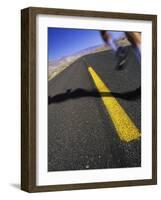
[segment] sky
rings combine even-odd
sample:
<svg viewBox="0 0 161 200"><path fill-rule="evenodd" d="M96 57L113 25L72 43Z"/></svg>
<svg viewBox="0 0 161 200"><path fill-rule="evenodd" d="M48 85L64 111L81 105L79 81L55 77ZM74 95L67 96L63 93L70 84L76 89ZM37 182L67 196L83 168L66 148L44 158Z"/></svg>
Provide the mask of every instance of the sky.
<svg viewBox="0 0 161 200"><path fill-rule="evenodd" d="M77 29L59 28L48 28L48 57L49 61L56 60L62 57L71 55L84 49L98 45L100 45L104 44L99 31L95 30L87 30Z"/></svg>

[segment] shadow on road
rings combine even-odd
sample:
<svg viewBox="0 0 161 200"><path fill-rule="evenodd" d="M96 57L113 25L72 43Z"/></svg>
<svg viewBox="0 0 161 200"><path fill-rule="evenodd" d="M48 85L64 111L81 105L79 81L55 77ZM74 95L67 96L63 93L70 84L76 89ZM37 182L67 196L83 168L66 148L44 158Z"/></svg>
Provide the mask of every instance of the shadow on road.
<svg viewBox="0 0 161 200"><path fill-rule="evenodd" d="M48 104L55 103L57 103L65 101L69 99L75 99L83 97L95 97L97 98L102 96L107 97L114 97L124 99L131 101L140 98L141 94L141 87L140 87L136 89L136 90L124 92L125 93L108 92L103 92L99 93L96 89L92 90L87 90L80 88L77 89L72 91L73 90L69 89L64 93L58 94L54 96L48 96Z"/></svg>

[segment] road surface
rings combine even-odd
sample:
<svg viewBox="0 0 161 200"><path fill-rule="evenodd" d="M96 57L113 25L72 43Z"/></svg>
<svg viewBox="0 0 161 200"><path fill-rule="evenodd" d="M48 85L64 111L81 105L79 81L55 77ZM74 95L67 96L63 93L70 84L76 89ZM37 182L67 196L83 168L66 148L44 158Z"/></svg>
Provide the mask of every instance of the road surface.
<svg viewBox="0 0 161 200"><path fill-rule="evenodd" d="M133 167L139 167L141 164L141 136L140 138L141 123L141 68L131 47L129 47L129 53L125 65L125 69L119 71L115 70L115 56L111 50L101 52L84 56L72 64L48 83L48 94L49 98L48 113L48 171L76 170L91 169L116 168ZM133 130L137 132L136 137L131 137ZM102 88L101 83L104 84L105 90L101 92ZM119 132L119 126L123 131L123 133ZM88 68L91 67L92 72Z"/></svg>

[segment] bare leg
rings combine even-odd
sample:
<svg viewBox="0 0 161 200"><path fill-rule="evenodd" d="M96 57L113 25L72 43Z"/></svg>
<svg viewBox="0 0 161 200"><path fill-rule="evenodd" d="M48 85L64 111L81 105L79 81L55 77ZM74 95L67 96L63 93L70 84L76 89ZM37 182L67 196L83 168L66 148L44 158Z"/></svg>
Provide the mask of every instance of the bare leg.
<svg viewBox="0 0 161 200"><path fill-rule="evenodd" d="M140 63L141 61L141 33L139 32L126 32L126 35L128 39L131 43L134 49L136 55L139 60Z"/></svg>
<svg viewBox="0 0 161 200"><path fill-rule="evenodd" d="M107 44L116 52L118 48L118 47L113 40L113 39L110 34L106 31L103 30L99 33L101 33L102 38L106 44Z"/></svg>

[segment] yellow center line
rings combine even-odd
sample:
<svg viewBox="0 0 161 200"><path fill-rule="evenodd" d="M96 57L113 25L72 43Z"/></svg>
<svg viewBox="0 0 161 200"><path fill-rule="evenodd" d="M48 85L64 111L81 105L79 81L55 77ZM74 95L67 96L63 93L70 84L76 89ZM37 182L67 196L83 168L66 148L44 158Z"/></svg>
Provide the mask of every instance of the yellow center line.
<svg viewBox="0 0 161 200"><path fill-rule="evenodd" d="M121 140L128 142L133 141L131 140L140 139L138 138L142 135L141 134L139 130L132 121L128 115L125 111L121 106L115 97L111 95L112 96L101 96L101 97L106 109L110 116L118 134ZM100 93L108 93L112 92L110 90L104 83L100 78L98 75L91 66L87 68L89 69L88 70L93 79L94 83L95 83L96 87Z"/></svg>

